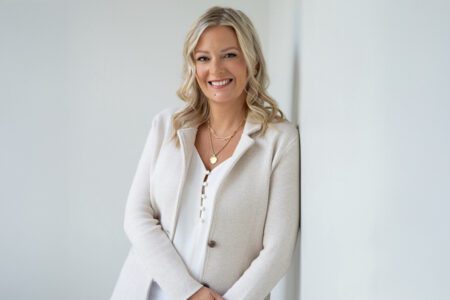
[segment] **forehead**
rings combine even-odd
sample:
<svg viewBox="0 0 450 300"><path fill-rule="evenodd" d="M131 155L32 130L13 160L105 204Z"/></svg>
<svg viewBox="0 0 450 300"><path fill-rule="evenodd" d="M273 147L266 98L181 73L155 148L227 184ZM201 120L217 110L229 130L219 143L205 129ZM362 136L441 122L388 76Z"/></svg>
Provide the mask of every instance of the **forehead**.
<svg viewBox="0 0 450 300"><path fill-rule="evenodd" d="M204 30L199 39L195 48L195 51L204 50L208 50L205 48L210 48L209 50L221 50L221 48L231 47L235 47L240 49L238 40L234 29L228 26L224 26L220 25L221 26L213 26L208 28Z"/></svg>

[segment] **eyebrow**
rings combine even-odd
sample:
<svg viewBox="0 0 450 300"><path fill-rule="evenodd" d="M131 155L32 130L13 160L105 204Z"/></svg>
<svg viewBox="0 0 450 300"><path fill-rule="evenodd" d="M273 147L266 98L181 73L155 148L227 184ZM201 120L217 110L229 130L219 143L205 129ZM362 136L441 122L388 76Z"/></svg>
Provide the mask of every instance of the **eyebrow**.
<svg viewBox="0 0 450 300"><path fill-rule="evenodd" d="M226 48L220 51L222 52L226 52L226 51L234 49L235 50L239 51L239 49L233 46L231 47ZM204 53L210 53L207 51L201 50L197 50L193 52L197 53L201 52Z"/></svg>

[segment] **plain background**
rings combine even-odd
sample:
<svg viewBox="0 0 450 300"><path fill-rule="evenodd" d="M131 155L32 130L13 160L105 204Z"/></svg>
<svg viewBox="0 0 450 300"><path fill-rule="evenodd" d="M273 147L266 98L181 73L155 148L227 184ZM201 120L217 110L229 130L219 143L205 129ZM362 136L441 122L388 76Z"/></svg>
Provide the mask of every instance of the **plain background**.
<svg viewBox="0 0 450 300"><path fill-rule="evenodd" d="M163 108L182 104L174 94L181 80L181 52L184 36L192 22L209 7L216 4L242 9L253 21L260 35L271 78L270 91L291 120L300 125L301 145L301 183L302 219L301 252L297 248L291 269L273 292L273 299L346 299L449 299L450 265L450 203L450 89L447 81L450 76L450 4L443 0L355 1L306 0L220 1L112 1L0 0L0 235L0 299L109 299L129 246L122 226L125 201L152 116Z"/></svg>

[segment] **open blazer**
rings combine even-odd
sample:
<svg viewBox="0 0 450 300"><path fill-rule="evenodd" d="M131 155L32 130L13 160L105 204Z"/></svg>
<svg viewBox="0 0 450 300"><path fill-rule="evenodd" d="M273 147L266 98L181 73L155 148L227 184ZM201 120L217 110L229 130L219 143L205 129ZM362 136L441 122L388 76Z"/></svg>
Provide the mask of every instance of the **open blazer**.
<svg viewBox="0 0 450 300"><path fill-rule="evenodd" d="M185 264L172 244L180 205L179 201L191 156L194 151L197 128L183 128L176 131L181 144L178 149L173 141L169 141L172 126L170 117L177 110L169 107L154 117L129 193L125 210L124 229L132 245L121 271L111 299L116 300L147 300L147 295L152 279L174 300L187 299L204 285L214 289L227 300L253 300L270 299L270 291L288 270L296 243L299 227L299 139L297 127L290 122L272 123L264 135L259 137L253 136L262 126L247 119L239 142L233 154L236 158L221 183L214 204L203 272L200 279L193 278Z"/></svg>

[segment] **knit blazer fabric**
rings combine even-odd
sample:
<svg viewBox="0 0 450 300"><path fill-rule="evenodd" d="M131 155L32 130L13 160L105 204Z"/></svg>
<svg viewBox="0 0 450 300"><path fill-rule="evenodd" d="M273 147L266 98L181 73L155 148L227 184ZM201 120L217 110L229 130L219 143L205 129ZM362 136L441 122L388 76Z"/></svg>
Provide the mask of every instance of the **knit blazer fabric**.
<svg viewBox="0 0 450 300"><path fill-rule="evenodd" d="M189 162L194 149L197 128L182 128L177 131L180 147L176 147L170 136L172 127L171 118L177 108L168 108L154 116L128 195L124 219L124 230L132 245L113 291L112 300L146 300L151 281L155 280L172 300L183 300L188 298L205 284L220 294L227 300L253 300L270 299L270 292L287 271L290 265L297 239L299 227L299 138L297 127L288 121L271 123L264 136L254 136L262 126L247 119L239 142L233 154L235 158L218 188L217 195L212 211L212 218L204 266L201 278L194 278L172 244L180 207L179 199L186 177Z"/></svg>

